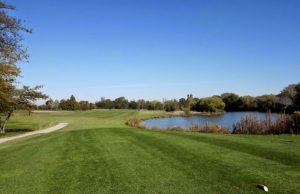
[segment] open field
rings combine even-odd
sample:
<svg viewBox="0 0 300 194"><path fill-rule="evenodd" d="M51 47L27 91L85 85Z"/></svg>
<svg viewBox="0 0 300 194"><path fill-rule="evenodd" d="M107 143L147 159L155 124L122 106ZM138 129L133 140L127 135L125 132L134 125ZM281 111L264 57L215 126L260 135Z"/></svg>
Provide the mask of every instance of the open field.
<svg viewBox="0 0 300 194"><path fill-rule="evenodd" d="M43 128L61 122L70 123L64 129L47 134L28 137L11 142L0 144L0 193L258 193L256 185L260 183L266 184L272 193L300 193L300 136L282 135L259 136L249 135L228 135L153 131L129 127L124 123L131 117L147 118L152 116L166 114L161 112L125 110L95 110L83 112L34 113L32 117L25 117L23 113L17 113L10 122L8 128L13 129L21 128L26 131Z"/></svg>

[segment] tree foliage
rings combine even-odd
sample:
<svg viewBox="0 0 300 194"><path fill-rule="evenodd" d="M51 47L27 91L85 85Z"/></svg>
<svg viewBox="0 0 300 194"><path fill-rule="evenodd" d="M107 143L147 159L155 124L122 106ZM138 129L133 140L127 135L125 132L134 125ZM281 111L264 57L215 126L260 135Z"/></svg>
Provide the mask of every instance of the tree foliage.
<svg viewBox="0 0 300 194"><path fill-rule="evenodd" d="M164 108L164 106L162 102L155 100L151 101L150 101L148 105L148 110L163 110Z"/></svg>
<svg viewBox="0 0 300 194"><path fill-rule="evenodd" d="M300 110L300 83L295 86L295 90L296 92L294 97L293 98L293 103L297 110Z"/></svg>
<svg viewBox="0 0 300 194"><path fill-rule="evenodd" d="M254 111L269 112L267 111L276 112L284 112L293 113L295 110L300 109L299 101L300 97L300 84L292 84L285 88L284 88L280 94L276 95L269 94L255 97L251 96L239 96L233 93L225 93L219 96L217 95L205 98L197 98L190 94L185 98L181 98L177 101L176 99L172 100L163 100L163 102L155 100L153 101L149 101L142 99L129 101L125 97L121 97L114 99L106 99L102 97L100 101L96 102L95 104L91 103L89 109L97 108L102 109L138 109L159 110L172 111L181 110L189 113L190 109L194 111L214 112L233 111ZM74 96L71 96L71 99L63 100L59 103L59 108L63 110L87 110L87 101L77 103ZM46 103L43 107L44 108L50 107ZM289 103L284 102L288 100L283 98L289 98Z"/></svg>
<svg viewBox="0 0 300 194"><path fill-rule="evenodd" d="M32 88L28 86L23 86L23 88L18 90L19 95L18 93L17 104L18 108L23 108L27 110L29 115L31 115L32 110L35 105L36 101L39 99L46 99L49 97L40 91L39 90L43 87L40 85L33 87Z"/></svg>
<svg viewBox="0 0 300 194"><path fill-rule="evenodd" d="M193 110L195 110L201 112L223 112L225 107L225 103L223 102L221 98L214 96L215 97L210 97L199 99L199 100L193 108Z"/></svg>
<svg viewBox="0 0 300 194"><path fill-rule="evenodd" d="M178 100L173 99L175 100L168 100L164 102L164 106L165 110L169 112L179 110L179 106L180 106L178 102L176 101Z"/></svg>
<svg viewBox="0 0 300 194"><path fill-rule="evenodd" d="M135 101L133 100L129 102L128 107L130 109L138 109L138 103Z"/></svg>
<svg viewBox="0 0 300 194"><path fill-rule="evenodd" d="M21 70L17 67L17 63L28 60L28 56L26 48L22 44L23 37L23 33L31 33L31 30L24 27L22 21L14 16L8 15L8 10L13 10L16 8L3 2L0 2L0 132L4 134L6 124L15 109L23 103L28 105L35 99L39 98L39 96L26 95L30 92L37 92L34 90L40 88L33 88L25 87L19 90L16 87L16 79L20 74ZM39 93L31 93L30 94L34 95Z"/></svg>
<svg viewBox="0 0 300 194"><path fill-rule="evenodd" d="M239 96L233 93L224 93L220 95L222 96L221 97L226 106L225 105L225 110L228 111L235 111L240 107L242 103Z"/></svg>
<svg viewBox="0 0 300 194"><path fill-rule="evenodd" d="M257 100L257 106L259 111L266 112L274 110L278 109L277 108L277 104L278 100L276 96L274 95L264 95L260 96L256 98Z"/></svg>
<svg viewBox="0 0 300 194"><path fill-rule="evenodd" d="M119 109L127 109L128 107L128 100L124 97L118 97L120 98L116 98L114 101L114 108Z"/></svg>
<svg viewBox="0 0 300 194"><path fill-rule="evenodd" d="M72 111L80 109L79 108L79 104L76 99L74 95L71 95L69 99L65 100L66 99L62 99L59 104L59 109L64 110L68 110Z"/></svg>
<svg viewBox="0 0 300 194"><path fill-rule="evenodd" d="M87 111L85 110L90 110L90 103L87 101L80 101L78 104L78 109L80 110Z"/></svg>

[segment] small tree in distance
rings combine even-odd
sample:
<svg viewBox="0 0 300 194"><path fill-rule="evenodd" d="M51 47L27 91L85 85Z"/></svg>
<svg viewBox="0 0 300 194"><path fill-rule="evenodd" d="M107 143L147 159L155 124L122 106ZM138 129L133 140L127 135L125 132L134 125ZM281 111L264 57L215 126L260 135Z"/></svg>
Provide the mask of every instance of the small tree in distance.
<svg viewBox="0 0 300 194"><path fill-rule="evenodd" d="M79 106L78 101L77 103L76 99L74 95L71 95L70 99L67 100L68 111L69 110L74 110L72 111L77 110L78 110Z"/></svg>

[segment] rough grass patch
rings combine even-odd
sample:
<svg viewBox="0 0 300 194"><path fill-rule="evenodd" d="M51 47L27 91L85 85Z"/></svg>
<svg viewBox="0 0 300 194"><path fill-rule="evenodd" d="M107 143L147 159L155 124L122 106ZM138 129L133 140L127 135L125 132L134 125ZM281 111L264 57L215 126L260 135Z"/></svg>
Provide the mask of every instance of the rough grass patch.
<svg viewBox="0 0 300 194"><path fill-rule="evenodd" d="M206 124L204 125L194 125L188 128L189 131L196 132L213 133L230 133L230 131L229 130L218 125L210 124Z"/></svg>
<svg viewBox="0 0 300 194"><path fill-rule="evenodd" d="M125 123L128 125L133 127L144 128L146 127L140 123L140 119L135 117L132 118L131 118Z"/></svg>
<svg viewBox="0 0 300 194"><path fill-rule="evenodd" d="M271 113L266 114L266 115L264 120L260 120L255 116L247 115L241 118L241 120L233 125L233 133L236 134L298 134L299 128L300 127L296 125L296 119L292 116L284 114L279 114L275 121L272 121L272 118Z"/></svg>

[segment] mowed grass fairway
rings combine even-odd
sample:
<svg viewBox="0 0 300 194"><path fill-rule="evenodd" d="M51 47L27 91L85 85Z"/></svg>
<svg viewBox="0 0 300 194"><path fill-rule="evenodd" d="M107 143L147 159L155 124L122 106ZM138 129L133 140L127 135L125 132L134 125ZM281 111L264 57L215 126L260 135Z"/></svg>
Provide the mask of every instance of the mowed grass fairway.
<svg viewBox="0 0 300 194"><path fill-rule="evenodd" d="M144 118L166 113L159 112L120 110L95 110L83 112L34 113L32 117L27 117L22 113L16 114L9 124L11 128L35 128L52 125L59 122L69 122L68 126L61 130L48 134L29 137L12 142L0 144L0 193L255 193L260 192L255 186L260 183L266 184L272 193L300 193L300 137L287 135L260 136L246 135L228 135L154 131L130 127L124 124L129 118L136 117Z"/></svg>

